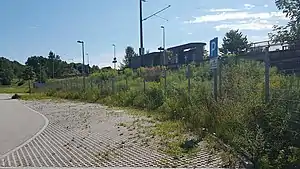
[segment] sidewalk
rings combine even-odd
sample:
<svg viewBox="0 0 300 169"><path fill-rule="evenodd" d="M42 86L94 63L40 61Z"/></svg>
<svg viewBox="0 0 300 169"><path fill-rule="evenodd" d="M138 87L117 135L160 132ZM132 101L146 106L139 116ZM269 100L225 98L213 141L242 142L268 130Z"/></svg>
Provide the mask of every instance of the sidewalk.
<svg viewBox="0 0 300 169"><path fill-rule="evenodd" d="M6 153L10 151L19 146L35 135L38 132L42 129L45 124L45 119L40 115L33 111L29 109L16 100L10 100L11 95L4 94L0 94L0 157Z"/></svg>

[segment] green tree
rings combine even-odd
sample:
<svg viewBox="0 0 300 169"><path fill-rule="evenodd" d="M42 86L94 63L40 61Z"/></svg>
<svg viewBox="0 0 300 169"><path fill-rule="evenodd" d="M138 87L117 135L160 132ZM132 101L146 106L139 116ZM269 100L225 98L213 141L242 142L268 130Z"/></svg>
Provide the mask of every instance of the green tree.
<svg viewBox="0 0 300 169"><path fill-rule="evenodd" d="M13 73L16 79L17 77L19 81L20 81L22 77L22 73L24 70L25 66L16 61L13 61L12 64Z"/></svg>
<svg viewBox="0 0 300 169"><path fill-rule="evenodd" d="M231 54L238 55L244 53L248 49L249 45L248 43L247 36L244 36L243 33L238 30L230 30L230 31L226 33L224 38L223 39L222 49L221 47L220 50L223 54Z"/></svg>
<svg viewBox="0 0 300 169"><path fill-rule="evenodd" d="M128 67L130 63L130 59L134 57L138 56L135 52L133 47L129 46L125 49L125 55L124 57L122 65L121 63L121 68L126 68Z"/></svg>
<svg viewBox="0 0 300 169"><path fill-rule="evenodd" d="M290 20L287 25L283 26L275 25L272 33L269 34L270 38L275 42L279 42L284 43L282 42L287 42L290 44L294 42L295 41L300 39L300 23L299 25L300 19L300 1L298 0L276 0L275 3L278 9L282 11Z"/></svg>
<svg viewBox="0 0 300 169"><path fill-rule="evenodd" d="M95 73L100 71L100 69L97 65L93 65L91 69L91 73Z"/></svg>
<svg viewBox="0 0 300 169"><path fill-rule="evenodd" d="M48 73L47 71L48 76L54 78L55 74L55 62L56 56L54 52L50 51L48 55L48 61L47 65L48 69Z"/></svg>
<svg viewBox="0 0 300 169"><path fill-rule="evenodd" d="M35 75L33 68L30 66L26 66L23 72L22 76L23 80L29 81L29 91L31 94L31 85L33 79L34 81Z"/></svg>
<svg viewBox="0 0 300 169"><path fill-rule="evenodd" d="M13 72L12 63L7 59L3 57L0 57L0 84L5 85L10 85L12 80L14 76Z"/></svg>

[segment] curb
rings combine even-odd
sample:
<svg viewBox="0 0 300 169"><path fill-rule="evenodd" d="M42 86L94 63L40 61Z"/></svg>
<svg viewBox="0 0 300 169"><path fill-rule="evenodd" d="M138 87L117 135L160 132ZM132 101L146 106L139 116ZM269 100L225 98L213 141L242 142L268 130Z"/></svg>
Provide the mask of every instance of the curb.
<svg viewBox="0 0 300 169"><path fill-rule="evenodd" d="M28 109L34 112L39 115L44 119L45 123L44 125L37 133L27 140L20 145L2 155L0 157L2 164L4 163L4 157L5 157L12 153L16 151L30 142L38 136L45 130L49 123L49 121L46 116L37 111L36 111L29 107L23 104L19 101L18 102Z"/></svg>

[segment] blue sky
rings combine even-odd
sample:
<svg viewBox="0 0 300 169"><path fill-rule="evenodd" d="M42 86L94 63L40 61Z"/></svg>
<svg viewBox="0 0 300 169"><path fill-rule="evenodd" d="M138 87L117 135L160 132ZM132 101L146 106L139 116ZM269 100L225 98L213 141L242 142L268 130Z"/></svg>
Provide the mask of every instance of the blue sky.
<svg viewBox="0 0 300 169"><path fill-rule="evenodd" d="M24 63L28 56L39 55L46 56L50 50L61 56L63 60L81 62L81 50L80 45L75 42L82 39L86 44L86 51L89 56L90 64L95 64L101 66L112 65L113 51L112 43L116 45L116 52L118 61L124 58L124 49L129 45L134 47L137 53L139 46L139 4L138 0L0 0L0 55ZM155 17L144 22L144 44L145 48L151 51L156 51L162 42L162 34L160 26L163 25L166 27L166 43L167 47L190 42L203 42L207 43L215 37L220 37L220 42L227 30L239 28L243 33L247 35L250 41L259 41L267 39L267 33L271 31L274 24L285 24L287 21L283 14L277 10L274 1L276 0L215 0L211 1L193 0L147 0L143 5L143 15L145 17L171 4L171 8L158 15L169 20L168 21Z"/></svg>

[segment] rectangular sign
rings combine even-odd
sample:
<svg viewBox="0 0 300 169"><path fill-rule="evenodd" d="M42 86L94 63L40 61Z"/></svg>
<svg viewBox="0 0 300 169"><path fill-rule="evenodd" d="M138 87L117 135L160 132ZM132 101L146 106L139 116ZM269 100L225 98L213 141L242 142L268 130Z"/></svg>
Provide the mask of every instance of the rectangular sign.
<svg viewBox="0 0 300 169"><path fill-rule="evenodd" d="M217 69L218 63L218 59L216 56L215 58L211 58L210 61L210 65L211 69Z"/></svg>
<svg viewBox="0 0 300 169"><path fill-rule="evenodd" d="M211 58L209 59L214 58L218 57L218 38L217 37L215 38L210 41L210 53L209 58Z"/></svg>

